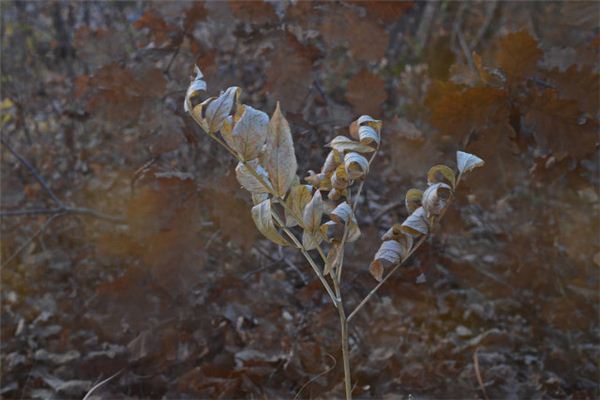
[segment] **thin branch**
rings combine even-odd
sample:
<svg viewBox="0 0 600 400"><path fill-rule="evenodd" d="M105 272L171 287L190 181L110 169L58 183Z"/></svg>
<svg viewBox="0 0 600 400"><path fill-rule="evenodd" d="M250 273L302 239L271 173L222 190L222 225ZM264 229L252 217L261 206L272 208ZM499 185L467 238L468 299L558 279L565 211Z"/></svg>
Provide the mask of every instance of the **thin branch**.
<svg viewBox="0 0 600 400"><path fill-rule="evenodd" d="M486 392L483 380L481 376L478 357L477 353L478 349L477 347L475 351L473 354L473 359L476 376L477 379L480 386L480 390L482 391L483 396L485 400L489 400L489 399Z"/></svg>
<svg viewBox="0 0 600 400"><path fill-rule="evenodd" d="M56 196L47 183L41 176L33 166L22 156L6 141L0 137L0 142L28 169L56 204L60 206L64 206L63 202Z"/></svg>
<svg viewBox="0 0 600 400"><path fill-rule="evenodd" d="M405 261L409 259L412 255L424 242L428 236L424 235L413 247L402 260L393 267L388 273L363 299L350 314L348 317L349 322L363 306L370 300L377 291L389 278L399 267L403 265Z"/></svg>
<svg viewBox="0 0 600 400"><path fill-rule="evenodd" d="M37 232L33 235L22 245L12 254L3 262L0 268L4 268L34 241L39 235L43 234L46 229L50 224L53 220L64 214L55 214L48 219Z"/></svg>

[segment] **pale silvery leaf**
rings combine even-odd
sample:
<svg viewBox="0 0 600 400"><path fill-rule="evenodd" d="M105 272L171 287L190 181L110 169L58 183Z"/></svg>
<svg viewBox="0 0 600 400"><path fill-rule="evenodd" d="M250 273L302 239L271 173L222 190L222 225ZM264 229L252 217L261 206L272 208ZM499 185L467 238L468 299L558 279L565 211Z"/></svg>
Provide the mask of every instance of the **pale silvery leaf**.
<svg viewBox="0 0 600 400"><path fill-rule="evenodd" d="M427 188L423 194L422 201L423 208L425 209L427 218L431 215L439 215L447 205L448 201L450 198L452 191L451 187L444 183L435 183Z"/></svg>
<svg viewBox="0 0 600 400"><path fill-rule="evenodd" d="M196 76L190 84L187 90L184 102L184 108L185 112L190 112L192 109L191 99L196 96L202 91L206 91L207 88L206 83L203 79L203 75L201 71L197 65L194 67Z"/></svg>
<svg viewBox="0 0 600 400"><path fill-rule="evenodd" d="M337 206L330 214L332 220L345 223L353 218L353 214L352 209L348 203L344 201Z"/></svg>
<svg viewBox="0 0 600 400"><path fill-rule="evenodd" d="M290 129L287 121L281 112L278 102L277 106L269 123L265 154L265 162L267 170L274 188L275 194L283 198L293 182L296 175L297 163Z"/></svg>
<svg viewBox="0 0 600 400"><path fill-rule="evenodd" d="M225 120L232 112L233 106L237 103L241 89L237 87L230 87L217 98L210 102L206 108L205 116L208 126L208 132L212 134L220 130L222 125Z"/></svg>
<svg viewBox="0 0 600 400"><path fill-rule="evenodd" d="M436 183L445 183L449 185L453 188L455 187L455 174L453 170L449 167L445 165L439 164L441 165L436 165L430 168L427 175L427 180L429 185Z"/></svg>
<svg viewBox="0 0 600 400"><path fill-rule="evenodd" d="M399 262L403 254L403 246L397 241L393 240L389 240L383 242L374 257L375 260L385 260L393 264Z"/></svg>
<svg viewBox="0 0 600 400"><path fill-rule="evenodd" d="M458 169L461 174L467 172L471 171L473 169L484 165L484 161L478 157L472 154L460 151L457 151L457 163Z"/></svg>
<svg viewBox="0 0 600 400"><path fill-rule="evenodd" d="M280 235L275 227L273 220L271 206L271 200L268 199L252 207L251 211L252 217L259 231L268 239L275 243L286 247L289 243Z"/></svg>
<svg viewBox="0 0 600 400"><path fill-rule="evenodd" d="M381 130L382 125L382 121L373 118L368 115L361 115L357 120L358 125L361 126L369 126L373 128L378 132Z"/></svg>
<svg viewBox="0 0 600 400"><path fill-rule="evenodd" d="M346 172L349 178L353 180L358 179L364 177L368 173L369 167L369 163L367 159L363 156L359 154L354 152L350 152L345 155L344 160L344 164Z"/></svg>
<svg viewBox="0 0 600 400"><path fill-rule="evenodd" d="M343 153L348 151L352 151L362 153L367 153L375 151L373 148L344 136L336 136L327 146L332 148L339 152Z"/></svg>
<svg viewBox="0 0 600 400"><path fill-rule="evenodd" d="M293 185L285 200L286 206L285 210L286 226L291 227L298 225L304 226L303 215L305 207L312 199L312 185L302 185Z"/></svg>
<svg viewBox="0 0 600 400"><path fill-rule="evenodd" d="M235 149L243 160L251 160L258 157L264 145L268 132L269 118L267 114L261 111L255 109L249 106L244 105L241 110L242 114L240 118L233 127L231 135L235 144Z"/></svg>
<svg viewBox="0 0 600 400"><path fill-rule="evenodd" d="M425 211L423 207L419 207L411 214L407 218L401 225L401 229L405 232L413 236L424 235L428 234L429 228L428 223L426 217Z"/></svg>
<svg viewBox="0 0 600 400"><path fill-rule="evenodd" d="M259 164L257 159L246 162L248 168L243 162L239 162L235 170L238 182L247 190L252 193L267 193L272 191L272 189L267 173L263 167ZM263 183L251 172L249 168L252 168L262 179ZM266 188L264 184L266 184Z"/></svg>
<svg viewBox="0 0 600 400"><path fill-rule="evenodd" d="M303 216L304 230L309 233L314 234L319 230L321 224L321 220L323 212L323 203L321 194L319 190L316 190L315 193L310 201L304 209Z"/></svg>
<svg viewBox="0 0 600 400"><path fill-rule="evenodd" d="M347 226L348 226L348 234L346 240L347 243L351 243L357 240L358 240L361 235L361 232L357 222L354 216L353 216L349 222Z"/></svg>
<svg viewBox="0 0 600 400"><path fill-rule="evenodd" d="M377 147L380 142L380 135L373 127L366 125L364 126L360 126L358 131L359 137L361 143L366 145L370 145L374 142Z"/></svg>

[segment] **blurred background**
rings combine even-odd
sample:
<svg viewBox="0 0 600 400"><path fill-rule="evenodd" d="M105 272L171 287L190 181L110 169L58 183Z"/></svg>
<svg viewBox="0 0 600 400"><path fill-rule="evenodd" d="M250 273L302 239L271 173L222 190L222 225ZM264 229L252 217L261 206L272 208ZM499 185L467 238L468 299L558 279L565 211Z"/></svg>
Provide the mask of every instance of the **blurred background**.
<svg viewBox="0 0 600 400"><path fill-rule="evenodd" d="M344 296L353 307L375 284L367 269L386 229L405 218L404 194L410 187L425 188L428 167L442 162L454 167L454 151L466 149L487 161L462 184L441 227L353 321L350 341L356 398L400 399L555 398L592 399L600 397L599 275L600 269L599 214L598 62L600 11L598 2L390 2L335 1L80 2L63 0L43 2L1 1L1 387L2 398L82 398L94 384L118 374L94 393L94 398L118 399L157 398L294 398L330 398L343 396L337 314L303 258L291 248L282 250L262 239L250 217L251 198L240 189L233 173L235 162L203 133L183 111L183 99L196 63L203 70L210 96L233 84L243 88L242 101L271 114L278 100L291 126L301 175L322 165L326 144L363 113L383 120L383 147L370 172L357 215L364 236L346 253ZM415 284L419 271L425 271L427 283Z"/></svg>

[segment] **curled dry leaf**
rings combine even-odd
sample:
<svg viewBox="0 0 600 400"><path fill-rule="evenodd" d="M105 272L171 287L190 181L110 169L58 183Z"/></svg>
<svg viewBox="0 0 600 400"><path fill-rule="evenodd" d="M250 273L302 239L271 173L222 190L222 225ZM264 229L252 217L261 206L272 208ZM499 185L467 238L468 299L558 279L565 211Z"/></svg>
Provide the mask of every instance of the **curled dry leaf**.
<svg viewBox="0 0 600 400"><path fill-rule="evenodd" d="M453 188L455 187L455 174L453 170L449 167L445 165L439 164L441 165L436 165L430 168L427 175L427 180L429 185L440 182L445 183L449 185Z"/></svg>
<svg viewBox="0 0 600 400"><path fill-rule="evenodd" d="M422 200L423 208L425 209L427 217L431 215L438 215L445 209L452 194L452 190L450 186L444 183L435 183L427 188L423 194Z"/></svg>
<svg viewBox="0 0 600 400"><path fill-rule="evenodd" d="M243 105L240 110L241 116L232 129L231 134L233 142L230 146L235 149L241 158L245 160L251 160L257 158L260 154L265 143L268 132L269 118L267 114L259 110L257 110L249 106Z"/></svg>
<svg viewBox="0 0 600 400"><path fill-rule="evenodd" d="M422 201L423 191L413 188L412 188L407 191L405 198L405 204L407 211L411 214L422 205Z"/></svg>
<svg viewBox="0 0 600 400"><path fill-rule="evenodd" d="M340 222L345 224L353 218L354 218L351 206L346 202L342 202L331 212L330 216L332 220L336 222Z"/></svg>
<svg viewBox="0 0 600 400"><path fill-rule="evenodd" d="M400 262L403 254L403 248L400 242L393 240L389 240L383 242L374 257L374 261L370 265L370 272L376 280L381 281L383 277L384 267L386 265L392 265Z"/></svg>
<svg viewBox="0 0 600 400"><path fill-rule="evenodd" d="M337 243L341 242L342 238L343 238L344 228L343 224L335 221L328 221L320 226L320 231L323 237L327 239L327 241Z"/></svg>
<svg viewBox="0 0 600 400"><path fill-rule="evenodd" d="M202 79L203 75L201 71L197 65L194 67L196 76L190 84L187 90L184 102L184 109L186 113L192 111L191 99L199 95L201 91L206 91L207 87L206 82Z"/></svg>
<svg viewBox="0 0 600 400"><path fill-rule="evenodd" d="M367 115L363 115L357 119L358 130L357 135L361 143L368 145L373 145L374 143L377 148L379 146L381 138L380 137L382 125L382 120L377 120Z"/></svg>
<svg viewBox="0 0 600 400"><path fill-rule="evenodd" d="M321 173L327 175L335 171L335 170L342 161L342 154L336 150L332 149L328 154L322 168Z"/></svg>
<svg viewBox="0 0 600 400"><path fill-rule="evenodd" d="M332 201L338 201L342 196L346 196L347 192L347 190L341 190L334 188L328 193L328 199Z"/></svg>
<svg viewBox="0 0 600 400"><path fill-rule="evenodd" d="M266 143L265 158L266 167L276 195L284 197L293 182L296 175L297 163L290 129L287 121L281 112L279 103L278 102L275 111L270 121Z"/></svg>
<svg viewBox="0 0 600 400"><path fill-rule="evenodd" d="M317 233L320 227L323 210L323 203L321 194L319 190L316 190L312 198L304 208L303 216L304 230L309 233L313 234Z"/></svg>
<svg viewBox="0 0 600 400"><path fill-rule="evenodd" d="M285 200L286 204L285 214L286 220L286 226L291 227L298 225L304 226L303 219L303 215L305 207L312 199L312 185L303 185L299 184L293 186Z"/></svg>
<svg viewBox="0 0 600 400"><path fill-rule="evenodd" d="M271 199L267 199L251 208L252 217L258 230L267 238L278 245L286 246L290 244L280 235L275 226L273 221L271 205Z"/></svg>
<svg viewBox="0 0 600 400"><path fill-rule="evenodd" d="M361 153L367 153L375 151L372 147L366 145L359 142L354 141L348 137L340 135L334 138L327 146L332 148L342 153L350 151Z"/></svg>
<svg viewBox="0 0 600 400"><path fill-rule="evenodd" d="M349 179L347 171L345 164L340 164L336 169L331 178L331 186L336 189L342 191L347 187L349 183Z"/></svg>
<svg viewBox="0 0 600 400"><path fill-rule="evenodd" d="M419 207L411 214L407 218L401 225L401 229L405 232L413 236L426 235L429 231L429 225L427 221L425 211L423 207Z"/></svg>
<svg viewBox="0 0 600 400"><path fill-rule="evenodd" d="M382 241L394 240L400 243L403 249L403 254L406 254L412 248L413 244L413 240L412 236L405 233L402 229L400 224L394 224L382 237Z"/></svg>
<svg viewBox="0 0 600 400"><path fill-rule="evenodd" d="M252 193L267 193L272 192L272 187L266 171L258 162L257 159L246 162L246 166L243 162L239 162L235 169L237 181L247 190ZM251 168L256 172L256 174L262 178L262 182L248 169Z"/></svg>
<svg viewBox="0 0 600 400"><path fill-rule="evenodd" d="M256 205L268 199L269 198L269 194L267 193L252 193L252 200L254 205Z"/></svg>
<svg viewBox="0 0 600 400"><path fill-rule="evenodd" d="M350 152L345 155L344 160L344 164L345 170L349 178L353 180L355 179L359 179L365 176L368 172L369 167L369 163L367 159L363 156L359 154L354 152Z"/></svg>
<svg viewBox="0 0 600 400"><path fill-rule="evenodd" d="M458 169L460 174L471 171L473 169L484 165L484 161L480 158L472 154L460 151L457 151L457 163Z"/></svg>
<svg viewBox="0 0 600 400"><path fill-rule="evenodd" d="M208 133L212 134L220 130L222 125L225 120L232 112L232 110L238 101L241 90L239 87L230 87L218 97L207 104L205 110L203 110L203 120L206 121L206 125L208 128ZM205 102L201 104L207 103Z"/></svg>

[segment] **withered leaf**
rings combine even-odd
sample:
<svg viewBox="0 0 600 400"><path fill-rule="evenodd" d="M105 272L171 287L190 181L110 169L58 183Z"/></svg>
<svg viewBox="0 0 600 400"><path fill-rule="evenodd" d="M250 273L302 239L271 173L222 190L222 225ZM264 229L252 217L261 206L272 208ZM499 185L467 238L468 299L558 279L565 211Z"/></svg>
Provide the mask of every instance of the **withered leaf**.
<svg viewBox="0 0 600 400"><path fill-rule="evenodd" d="M184 110L189 113L192 109L191 99L199 95L201 91L206 91L207 87L206 82L202 79L203 75L201 71L197 65L196 65L194 69L196 75L190 84L187 90L184 102Z"/></svg>
<svg viewBox="0 0 600 400"><path fill-rule="evenodd" d="M429 226L426 217L425 211L423 207L419 207L412 213L408 216L406 220L402 223L401 228L403 231L413 236L426 235L429 231Z"/></svg>
<svg viewBox="0 0 600 400"><path fill-rule="evenodd" d="M332 148L339 152L343 153L348 151L352 151L360 153L367 153L372 152L375 150L371 147L363 144L359 142L354 141L347 137L341 135L334 138L327 146Z"/></svg>
<svg viewBox="0 0 600 400"><path fill-rule="evenodd" d="M346 223L351 220L354 216L353 215L352 209L348 203L344 201L337 206L331 213L330 216L333 221L339 222Z"/></svg>
<svg viewBox="0 0 600 400"><path fill-rule="evenodd" d="M267 238L278 245L286 246L290 244L278 232L274 224L271 206L271 200L268 199L252 207L251 211L252 217L259 231Z"/></svg>
<svg viewBox="0 0 600 400"><path fill-rule="evenodd" d="M230 87L218 97L209 103L204 111L207 124L209 130L208 133L214 133L220 130L222 125L225 120L232 112L233 106L237 103L241 90L239 87Z"/></svg>
<svg viewBox="0 0 600 400"><path fill-rule="evenodd" d="M243 162L239 162L235 170L237 180L245 189L254 194L257 193L268 193L272 191L271 183L270 183L268 175L265 169L259 164L257 159L246 162L248 168ZM260 176L267 187L260 181L256 177L253 173L250 172L249 168L251 168Z"/></svg>
<svg viewBox="0 0 600 400"><path fill-rule="evenodd" d="M231 134L235 144L235 149L244 160L251 160L258 157L266 140L268 132L269 119L267 114L261 111L245 105L241 109L242 114L240 118L235 124L232 130Z"/></svg>
<svg viewBox="0 0 600 400"><path fill-rule="evenodd" d="M321 220L323 212L323 203L321 194L319 190L316 190L312 198L305 207L303 214L304 230L314 235L318 231L321 224Z"/></svg>
<svg viewBox="0 0 600 400"><path fill-rule="evenodd" d="M406 254L412 248L413 244L413 240L412 236L405 233L402 229L400 224L394 224L382 237L382 241L394 240L400 243L403 250L402 254Z"/></svg>
<svg viewBox="0 0 600 400"><path fill-rule="evenodd" d="M345 163L339 165L331 177L331 186L337 190L342 191L348 186L349 182L349 178L345 167Z"/></svg>
<svg viewBox="0 0 600 400"><path fill-rule="evenodd" d="M321 170L321 174L322 173L326 175L332 173L342 161L342 154L333 148L328 154Z"/></svg>
<svg viewBox="0 0 600 400"><path fill-rule="evenodd" d="M418 208L422 205L422 201L423 191L413 188L412 188L407 191L405 198L405 205L408 212L412 213Z"/></svg>
<svg viewBox="0 0 600 400"><path fill-rule="evenodd" d="M499 49L496 55L496 63L505 73L509 82L514 82L530 75L535 71L538 61L542 58L543 54L542 50L538 47L537 41L526 31L512 32L499 40Z"/></svg>
<svg viewBox="0 0 600 400"><path fill-rule="evenodd" d="M453 188L455 187L455 174L453 170L449 167L445 165L436 165L430 168L428 172L427 177L428 184L438 183L441 182L445 183L449 185Z"/></svg>
<svg viewBox="0 0 600 400"><path fill-rule="evenodd" d="M484 165L484 161L478 157L472 154L460 151L457 151L457 166L460 174L471 171L473 169Z"/></svg>
<svg viewBox="0 0 600 400"><path fill-rule="evenodd" d="M340 247L340 245L336 243L334 243L330 248L327 254L323 273L326 276L334 271L334 268L336 260L338 260L338 255Z"/></svg>
<svg viewBox="0 0 600 400"><path fill-rule="evenodd" d="M345 155L344 160L344 167L349 179L358 179L364 177L368 173L369 167L369 163L367 159L363 156L359 154L354 152L350 152Z"/></svg>
<svg viewBox="0 0 600 400"><path fill-rule="evenodd" d="M423 208L425 209L427 217L431 215L439 215L446 207L450 198L452 191L451 187L449 185L439 182L441 183L435 183L428 187L423 194L422 200Z"/></svg>
<svg viewBox="0 0 600 400"><path fill-rule="evenodd" d="M304 226L303 215L305 207L312 200L312 186L299 184L292 187L285 201L286 205L285 213L286 221L286 226L291 227L298 225Z"/></svg>
<svg viewBox="0 0 600 400"><path fill-rule="evenodd" d="M283 198L293 182L296 175L297 164L291 132L287 121L281 111L279 103L278 102L276 108L270 121L266 143L265 160L267 170L274 188L275 194Z"/></svg>

